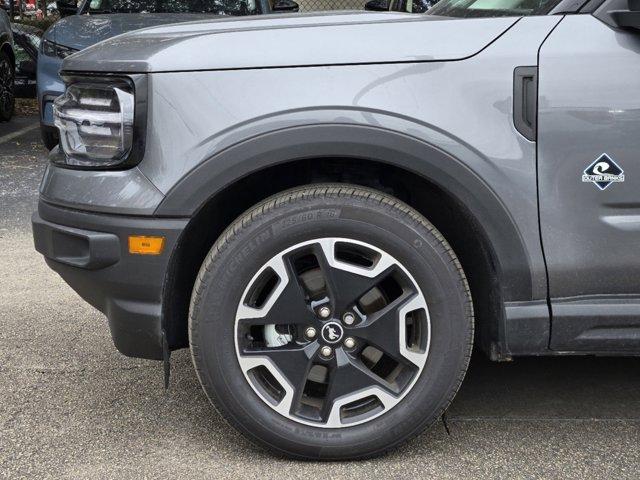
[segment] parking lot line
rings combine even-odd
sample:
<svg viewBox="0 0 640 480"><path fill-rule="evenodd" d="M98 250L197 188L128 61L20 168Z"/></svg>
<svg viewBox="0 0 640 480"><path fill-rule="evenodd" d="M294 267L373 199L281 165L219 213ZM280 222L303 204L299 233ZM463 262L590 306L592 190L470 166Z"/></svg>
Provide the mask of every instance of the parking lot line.
<svg viewBox="0 0 640 480"><path fill-rule="evenodd" d="M26 134L26 133L39 127L39 125L37 122L27 126L19 130L0 137L0 144L2 144Z"/></svg>

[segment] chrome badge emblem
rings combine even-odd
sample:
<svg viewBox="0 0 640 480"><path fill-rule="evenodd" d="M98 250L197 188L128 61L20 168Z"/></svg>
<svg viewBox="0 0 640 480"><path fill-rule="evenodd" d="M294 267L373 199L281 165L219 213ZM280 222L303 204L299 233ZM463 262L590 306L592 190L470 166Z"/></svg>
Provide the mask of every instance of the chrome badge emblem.
<svg viewBox="0 0 640 480"><path fill-rule="evenodd" d="M341 340L343 336L344 332L342 327L339 323L335 322L329 322L322 327L321 334L324 341L328 343L335 343Z"/></svg>

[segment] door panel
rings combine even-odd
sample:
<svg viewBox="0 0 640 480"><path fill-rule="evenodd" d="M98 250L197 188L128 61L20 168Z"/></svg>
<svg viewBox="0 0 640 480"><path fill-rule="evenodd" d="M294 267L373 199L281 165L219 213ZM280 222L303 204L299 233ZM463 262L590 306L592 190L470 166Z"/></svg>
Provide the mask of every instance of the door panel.
<svg viewBox="0 0 640 480"><path fill-rule="evenodd" d="M640 287L640 34L616 30L590 15L575 15L564 18L541 48L539 70L538 165L541 231L548 271L553 318L552 329L552 347L561 350L620 350L623 345L629 346L629 335L638 337L636 326L640 326ZM625 315L608 315L622 305ZM633 348L640 347L640 338L630 341ZM628 309L638 308L637 316ZM621 175L611 176L596 176L609 173Z"/></svg>

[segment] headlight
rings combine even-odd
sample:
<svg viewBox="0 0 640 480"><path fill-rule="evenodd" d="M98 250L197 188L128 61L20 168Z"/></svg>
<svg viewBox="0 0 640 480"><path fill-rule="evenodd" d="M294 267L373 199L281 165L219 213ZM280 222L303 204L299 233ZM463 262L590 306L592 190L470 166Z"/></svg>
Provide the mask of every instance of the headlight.
<svg viewBox="0 0 640 480"><path fill-rule="evenodd" d="M48 40L43 39L41 43L42 51L46 56L50 56L57 57L63 59L72 54L78 51L78 50L72 48L57 44Z"/></svg>
<svg viewBox="0 0 640 480"><path fill-rule="evenodd" d="M129 158L134 147L134 129L136 108L134 83L127 80L114 78L98 80L82 79L68 86L65 93L54 101L53 110L54 122L60 133L60 144L67 165L104 168L122 165Z"/></svg>

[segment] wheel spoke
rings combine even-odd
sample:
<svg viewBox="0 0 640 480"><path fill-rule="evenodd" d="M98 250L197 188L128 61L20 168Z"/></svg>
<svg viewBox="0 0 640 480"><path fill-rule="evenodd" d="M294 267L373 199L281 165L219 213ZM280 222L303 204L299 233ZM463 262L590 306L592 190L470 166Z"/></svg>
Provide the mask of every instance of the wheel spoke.
<svg viewBox="0 0 640 480"><path fill-rule="evenodd" d="M414 300L414 292L410 291L403 293L400 297L380 311L376 313L355 328L348 330L349 333L365 341L366 343L375 347L399 362L404 363L408 360L413 362L413 359L407 358L401 348L401 341L404 336L400 334L403 327L404 329L404 319L401 314Z"/></svg>
<svg viewBox="0 0 640 480"><path fill-rule="evenodd" d="M318 344L315 342L304 346L288 346L273 348L245 349L242 353L242 357L262 357L269 360L287 380L291 387L295 390L303 388L311 364L311 360L315 355L318 349Z"/></svg>
<svg viewBox="0 0 640 480"><path fill-rule="evenodd" d="M304 291L299 282L291 264L288 259L278 258L277 261L272 261L269 265L279 278L279 282L271 296L262 308L254 308L242 303L237 314L237 320L244 325L288 324L294 324L307 325L316 323L316 318L306 300Z"/></svg>
<svg viewBox="0 0 640 480"><path fill-rule="evenodd" d="M309 372L313 364L312 360L316 355L319 347L316 341L304 346L287 346L276 348L267 348L244 350L239 358L241 368L246 372L257 366L265 366L282 385L286 392L280 406L283 412L291 414L295 411L300 402Z"/></svg>
<svg viewBox="0 0 640 480"><path fill-rule="evenodd" d="M352 357L341 350L337 350L333 368L330 374L330 379L324 405L321 414L322 418L326 421L340 413L335 410L339 409L339 405L355 401L369 394L373 390L379 391L392 396L395 394L387 382L373 373L358 359Z"/></svg>
<svg viewBox="0 0 640 480"><path fill-rule="evenodd" d="M379 284L396 269L392 262L382 262L374 269L345 264L336 260L333 243L326 242L320 244L314 249L328 288L334 311L343 312L351 309L363 295Z"/></svg>

